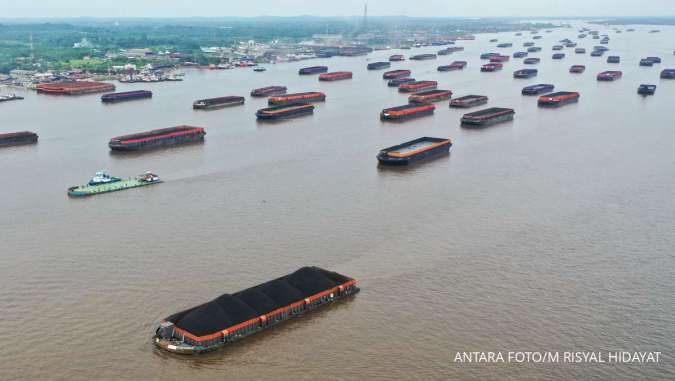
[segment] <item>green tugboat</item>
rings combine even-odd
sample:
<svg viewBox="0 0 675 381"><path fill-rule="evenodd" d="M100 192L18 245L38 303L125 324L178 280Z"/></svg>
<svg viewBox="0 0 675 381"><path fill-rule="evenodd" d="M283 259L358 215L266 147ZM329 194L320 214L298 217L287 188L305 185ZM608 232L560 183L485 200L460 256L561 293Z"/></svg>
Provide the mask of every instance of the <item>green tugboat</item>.
<svg viewBox="0 0 675 381"><path fill-rule="evenodd" d="M68 188L68 195L72 197L81 197L90 196L98 194L112 192L161 183L162 181L158 176L150 172L140 175L135 178L125 178L113 177L104 172L97 172L95 176L89 181L87 185L75 186Z"/></svg>

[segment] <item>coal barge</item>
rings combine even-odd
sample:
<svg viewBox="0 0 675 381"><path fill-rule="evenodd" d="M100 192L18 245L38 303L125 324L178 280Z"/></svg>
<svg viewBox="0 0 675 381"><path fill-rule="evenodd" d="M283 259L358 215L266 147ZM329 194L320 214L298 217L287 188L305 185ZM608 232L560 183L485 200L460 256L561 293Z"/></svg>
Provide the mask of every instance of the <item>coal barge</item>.
<svg viewBox="0 0 675 381"><path fill-rule="evenodd" d="M391 66L390 62L375 62L373 63L369 63L367 66L367 70L381 70L387 68L388 68Z"/></svg>
<svg viewBox="0 0 675 381"><path fill-rule="evenodd" d="M290 274L232 294L224 294L208 302L174 314L162 320L153 337L154 344L163 350L177 354L197 354L215 350L253 334L272 327L282 322L310 312L322 306L327 305L359 292L356 279L316 267L304 267Z"/></svg>
<svg viewBox="0 0 675 381"><path fill-rule="evenodd" d="M399 78L393 79L389 81L387 83L389 87L398 87L403 84L408 83L409 83L417 81L413 78L407 77L403 78Z"/></svg>
<svg viewBox="0 0 675 381"><path fill-rule="evenodd" d="M321 92L304 92L302 93L297 93L275 96L269 98L267 103L271 106L277 106L297 104L302 103L322 102L326 100L326 95Z"/></svg>
<svg viewBox="0 0 675 381"><path fill-rule="evenodd" d="M402 78L407 77L411 75L411 71L409 70L395 70L391 71L384 72L382 78L385 79L391 79Z"/></svg>
<svg viewBox="0 0 675 381"><path fill-rule="evenodd" d="M268 87L253 89L250 94L253 97L265 97L286 94L287 90L286 86L268 86Z"/></svg>
<svg viewBox="0 0 675 381"><path fill-rule="evenodd" d="M289 119L313 114L315 106L309 104L293 104L289 105L285 105L266 108L261 109L256 112L256 116L259 120L270 121Z"/></svg>
<svg viewBox="0 0 675 381"><path fill-rule="evenodd" d="M405 57L404 56L399 54L394 54L396 55L392 55L389 57L389 61L392 62L404 61L405 59Z"/></svg>
<svg viewBox="0 0 675 381"><path fill-rule="evenodd" d="M597 75L597 80L600 81L613 81L621 78L622 76L622 72L620 71L604 71L606 72L602 72Z"/></svg>
<svg viewBox="0 0 675 381"><path fill-rule="evenodd" d="M582 73L585 71L586 67L583 65L574 65L570 67L569 72L572 73Z"/></svg>
<svg viewBox="0 0 675 381"><path fill-rule="evenodd" d="M424 104L415 103L384 109L380 115L380 119L384 121L403 121L430 115L434 114L435 106L431 104Z"/></svg>
<svg viewBox="0 0 675 381"><path fill-rule="evenodd" d="M664 69L660 74L660 78L665 79L675 79L675 69Z"/></svg>
<svg viewBox="0 0 675 381"><path fill-rule="evenodd" d="M501 63L489 63L482 66L481 67L481 72L495 72L501 70L502 70L503 66Z"/></svg>
<svg viewBox="0 0 675 381"><path fill-rule="evenodd" d="M437 67L437 70L441 72L449 71L460 70L464 69L467 65L467 61L455 61L448 65L442 65Z"/></svg>
<svg viewBox="0 0 675 381"><path fill-rule="evenodd" d="M211 98L198 100L193 103L193 109L202 110L209 110L227 107L239 105L243 105L245 102L245 98L238 96L225 96L223 97Z"/></svg>
<svg viewBox="0 0 675 381"><path fill-rule="evenodd" d="M404 83L398 87L399 92L403 93L407 93L418 92L428 90L433 90L437 88L437 81L416 81L414 82Z"/></svg>
<svg viewBox="0 0 675 381"><path fill-rule="evenodd" d="M607 61L607 63L620 63L620 56L608 56Z"/></svg>
<svg viewBox="0 0 675 381"><path fill-rule="evenodd" d="M449 104L449 107L462 108L469 108L478 106L486 104L488 101L488 97L480 95L467 95L458 98L452 99Z"/></svg>
<svg viewBox="0 0 675 381"><path fill-rule="evenodd" d="M452 91L448 90L439 90L431 90L419 92L409 96L408 101L411 103L429 103L442 101L450 99L452 95Z"/></svg>
<svg viewBox="0 0 675 381"><path fill-rule="evenodd" d="M555 53L557 54L553 54L552 57L553 60L560 60L566 57L564 53Z"/></svg>
<svg viewBox="0 0 675 381"><path fill-rule="evenodd" d="M114 103L133 100L140 99L151 98L153 94L151 91L145 90L135 90L133 91L122 92L105 94L101 96L101 101L104 103Z"/></svg>
<svg viewBox="0 0 675 381"><path fill-rule="evenodd" d="M538 95L551 92L555 88L554 85L550 84L537 84L535 85L527 86L522 89L521 92L522 95Z"/></svg>
<svg viewBox="0 0 675 381"><path fill-rule="evenodd" d="M525 64L536 64L540 63L540 58L532 57L531 58L527 58L522 62Z"/></svg>
<svg viewBox="0 0 675 381"><path fill-rule="evenodd" d="M338 71L340 72L335 72L323 73L319 75L319 81L334 81L350 79L353 77L353 73L348 71Z"/></svg>
<svg viewBox="0 0 675 381"><path fill-rule="evenodd" d="M206 132L204 128L184 125L180 126L154 130L133 134L115 137L110 140L108 145L112 151L135 151L156 149L195 142L203 141Z"/></svg>
<svg viewBox="0 0 675 381"><path fill-rule="evenodd" d="M410 57L410 60L427 60L436 59L438 55L434 54L418 54L420 55L415 55Z"/></svg>
<svg viewBox="0 0 675 381"><path fill-rule="evenodd" d="M329 70L327 66L314 66L312 67L307 67L299 69L299 74L302 75L307 75L325 73Z"/></svg>
<svg viewBox="0 0 675 381"><path fill-rule="evenodd" d="M61 95L80 95L94 93L115 91L115 86L109 83L100 82L78 81L74 82L64 82L58 83L38 84L36 87L37 93Z"/></svg>
<svg viewBox="0 0 675 381"><path fill-rule="evenodd" d="M5 133L0 133L0 147L15 146L20 145L24 145L37 143L38 139L38 135L36 133L27 131L23 131L19 132Z"/></svg>
<svg viewBox="0 0 675 381"><path fill-rule="evenodd" d="M494 107L466 114L461 119L461 123L463 127L484 127L513 120L515 112L513 109L507 108L500 108Z"/></svg>
<svg viewBox="0 0 675 381"><path fill-rule="evenodd" d="M540 96L538 99L538 105L542 107L557 107L572 103L577 103L581 95L577 92L570 92L562 91Z"/></svg>
<svg viewBox="0 0 675 381"><path fill-rule="evenodd" d="M450 139L427 137L422 137L404 143L383 149L378 153L377 158L380 163L386 165L408 165L418 161L447 154L452 146Z"/></svg>
<svg viewBox="0 0 675 381"><path fill-rule="evenodd" d="M638 88L637 93L641 95L647 96L648 95L654 95L656 90L657 85L645 84L641 84Z"/></svg>
<svg viewBox="0 0 675 381"><path fill-rule="evenodd" d="M520 69L522 70L518 70L513 73L513 77L516 78L523 79L536 77L538 73L538 69Z"/></svg>

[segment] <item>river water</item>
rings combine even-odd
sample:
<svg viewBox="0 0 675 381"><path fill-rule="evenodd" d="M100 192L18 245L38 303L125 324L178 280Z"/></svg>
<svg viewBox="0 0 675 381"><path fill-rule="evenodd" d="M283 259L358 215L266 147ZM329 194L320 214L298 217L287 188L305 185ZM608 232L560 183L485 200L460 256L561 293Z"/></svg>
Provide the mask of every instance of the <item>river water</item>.
<svg viewBox="0 0 675 381"><path fill-rule="evenodd" d="M611 34L610 53L623 57L618 66L566 49L566 59L551 61L551 46L564 37L577 40L577 28L544 34L538 79L514 80L511 72L524 66L513 58L500 73L479 73L480 53L491 51L515 52L532 36L509 33L479 35L476 41L458 42L466 50L431 61L393 63L392 68L411 68L416 79L434 79L458 96L474 93L490 96L489 105L516 109L514 122L479 130L460 129L459 120L463 112L439 102L435 115L402 124L380 123L380 109L405 103L407 97L386 86L379 71L366 71L365 65L399 51L376 52L366 57L337 58L267 66L268 70L188 71L183 83L119 84L117 90L150 89L153 99L103 106L98 96L62 97L25 93L26 100L0 104L0 130L34 130L41 136L38 145L0 149L0 338L0 379L124 380L159 379L238 379L567 380L573 379L668 380L675 378L674 268L675 214L675 129L672 122L675 81L659 80L660 69L675 66L672 50L675 28L663 27L660 34L648 34L649 27L637 27L634 33ZM359 279L363 291L356 297L255 336L219 352L195 357L177 357L155 350L150 339L158 322L171 313L288 273L306 265L318 265ZM464 364L453 361L458 351L661 351L659 364ZM275 84L288 86L290 92L319 90L328 94L313 116L272 124L257 124L253 113L267 101L248 97L250 89ZM204 144L131 155L112 155L106 146L109 137L180 124L203 126L208 130ZM377 150L421 136L451 137L455 145L450 156L402 170L377 167ZM129 177L150 169L163 177L165 184L82 199L68 199L66 187L83 183L98 170ZM579 103L558 109L537 109L536 98L520 96L522 86L542 82L583 94ZM315 76L297 76L298 67L323 64L355 73L352 80L320 84ZM208 112L191 110L194 99L225 95L248 95L244 106ZM596 73L615 68L625 72L621 81L597 83ZM470 62L464 71L438 73L435 66L460 59ZM657 95L645 99L635 93L640 83L658 84ZM638 67L640 57L660 55L664 62L652 68ZM514 48L497 50L491 38L514 42ZM568 74L571 64L587 64L585 74ZM439 50L432 47L402 51L406 55ZM599 40L584 39L578 45L589 49Z"/></svg>

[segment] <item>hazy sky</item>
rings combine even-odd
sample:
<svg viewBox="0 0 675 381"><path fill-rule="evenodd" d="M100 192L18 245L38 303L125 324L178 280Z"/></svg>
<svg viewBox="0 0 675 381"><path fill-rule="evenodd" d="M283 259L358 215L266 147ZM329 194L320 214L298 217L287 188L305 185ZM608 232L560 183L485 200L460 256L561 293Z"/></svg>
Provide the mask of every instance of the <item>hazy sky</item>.
<svg viewBox="0 0 675 381"><path fill-rule="evenodd" d="M297 15L342 16L360 15L363 11L363 0L165 0L0 0L0 17L67 17L71 16L154 17L225 16L293 16ZM473 16L627 16L638 15L675 16L675 0L367 0L370 15L447 16L454 17Z"/></svg>

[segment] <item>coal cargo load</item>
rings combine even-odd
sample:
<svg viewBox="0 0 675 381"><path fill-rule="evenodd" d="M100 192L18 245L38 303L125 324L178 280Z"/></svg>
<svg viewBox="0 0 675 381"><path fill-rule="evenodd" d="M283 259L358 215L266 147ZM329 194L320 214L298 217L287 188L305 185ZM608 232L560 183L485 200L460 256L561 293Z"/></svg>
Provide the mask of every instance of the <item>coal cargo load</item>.
<svg viewBox="0 0 675 381"><path fill-rule="evenodd" d="M303 267L293 273L233 294L224 294L211 301L167 317L156 330L153 342L160 348L174 353L185 354L196 354L214 350L252 334L273 326L281 322L308 312L323 305L329 304L359 291L355 280L340 274L315 267Z"/></svg>
<svg viewBox="0 0 675 381"><path fill-rule="evenodd" d="M38 137L36 133L28 131L22 131L20 132L4 133L0 133L0 147L12 146L21 145L32 144L37 143Z"/></svg>
<svg viewBox="0 0 675 381"><path fill-rule="evenodd" d="M109 145L110 149L116 151L133 151L148 150L195 142L203 141L206 132L204 128L183 125L179 126L148 131L134 134L115 137L110 140Z"/></svg>
<svg viewBox="0 0 675 381"><path fill-rule="evenodd" d="M151 91L145 90L136 90L132 91L105 94L101 96L101 101L104 103L113 103L133 100L138 99L151 98L153 94Z"/></svg>

